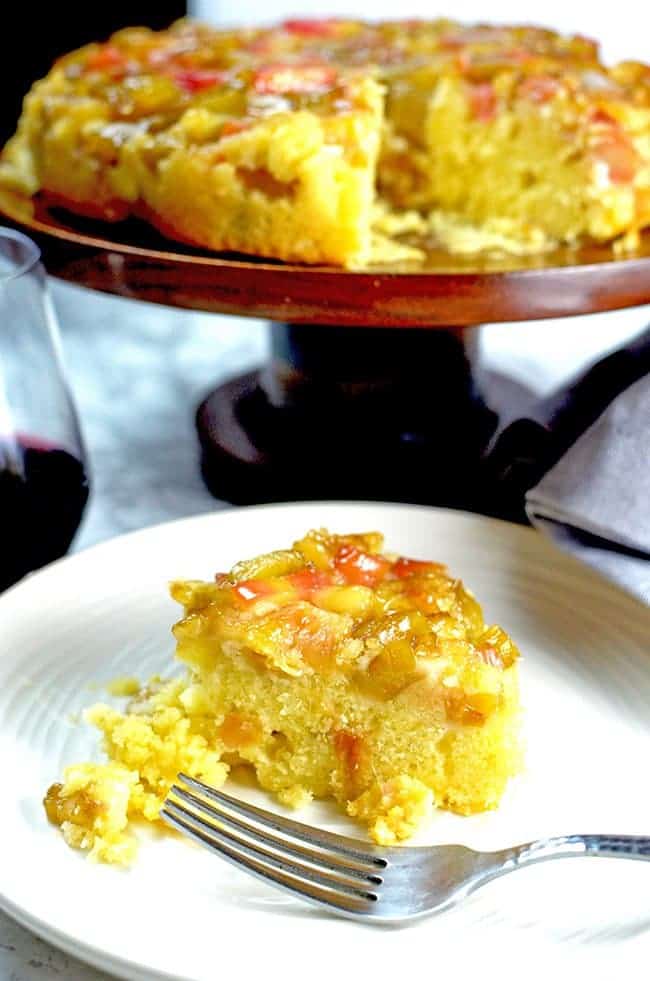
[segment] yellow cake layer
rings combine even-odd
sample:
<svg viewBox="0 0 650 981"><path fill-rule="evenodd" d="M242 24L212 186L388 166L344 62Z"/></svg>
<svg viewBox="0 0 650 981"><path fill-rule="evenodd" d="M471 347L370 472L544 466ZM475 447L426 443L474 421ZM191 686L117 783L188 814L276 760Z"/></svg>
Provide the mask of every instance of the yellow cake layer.
<svg viewBox="0 0 650 981"><path fill-rule="evenodd" d="M109 862L129 862L136 847L128 826L133 817L155 821L164 797L180 771L219 787L234 764L252 768L261 787L274 793L284 805L299 806L314 798L335 800L353 817L365 823L375 841L390 845L411 836L436 807L467 815L495 807L520 764L517 648L501 628L485 624L478 602L441 565L382 555L379 535L336 536L314 531L288 550L246 561L213 583L177 582L171 590L186 612L174 629L178 657L188 670L182 679L154 683L134 697L126 713L99 704L86 715L103 732L108 764L84 764L67 769L63 783L52 786L45 801L49 817L61 826L67 842Z"/></svg>

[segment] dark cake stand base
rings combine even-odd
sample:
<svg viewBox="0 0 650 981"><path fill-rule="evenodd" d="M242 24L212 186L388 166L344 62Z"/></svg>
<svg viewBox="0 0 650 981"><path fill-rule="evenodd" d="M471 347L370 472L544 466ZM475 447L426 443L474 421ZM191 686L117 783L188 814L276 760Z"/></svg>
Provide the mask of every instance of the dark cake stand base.
<svg viewBox="0 0 650 981"><path fill-rule="evenodd" d="M552 426L524 420L494 438L498 416L479 396L474 352L480 324L509 321L518 332L529 319L556 318L650 303L650 229L644 234L634 255L619 254L611 244L588 243L535 256L452 256L431 245L423 264L412 267L386 266L358 272L207 253L168 241L134 218L111 226L63 212L43 194L33 200L0 191L0 218L37 240L48 272L78 284L132 298L210 312L272 319L272 359L265 368L219 387L198 409L198 424L206 483L215 495L239 504L277 500L363 498L422 502L478 510L523 521L523 493L576 429L572 422L558 441L550 438ZM509 407L498 404L504 420Z"/></svg>
<svg viewBox="0 0 650 981"><path fill-rule="evenodd" d="M272 358L264 368L226 383L207 397L197 413L204 479L214 495L240 505L281 500L349 498L422 502L472 509L485 508L480 471L482 455L496 427L497 417L481 399L471 367L478 328L418 329L272 324Z"/></svg>

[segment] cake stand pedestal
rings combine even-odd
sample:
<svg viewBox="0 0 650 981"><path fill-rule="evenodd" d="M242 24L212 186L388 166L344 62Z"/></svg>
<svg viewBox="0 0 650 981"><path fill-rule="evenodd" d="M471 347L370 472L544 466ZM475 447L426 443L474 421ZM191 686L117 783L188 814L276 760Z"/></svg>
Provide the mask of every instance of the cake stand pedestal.
<svg viewBox="0 0 650 981"><path fill-rule="evenodd" d="M484 464L485 451L500 422L496 413L481 400L474 354L481 322L511 321L515 330L525 329L525 321L616 309L650 302L650 235L632 257L617 256L609 246L590 246L529 258L458 258L432 249L422 265L379 267L361 272L260 261L233 255L214 255L169 243L135 219L110 227L62 213L40 198L33 202L5 194L0 197L0 216L38 242L49 273L93 289L175 306L271 319L271 358L267 366L216 388L198 407L197 420L205 480L213 494L239 504L310 498L355 498L433 503L511 516Z"/></svg>
<svg viewBox="0 0 650 981"><path fill-rule="evenodd" d="M200 405L196 419L203 452L203 474L212 493L240 504L276 500L340 497L431 502L474 508L476 467L498 420L480 398L471 368L476 328L453 328L436 330L273 324L271 328L271 360L265 367L218 388Z"/></svg>

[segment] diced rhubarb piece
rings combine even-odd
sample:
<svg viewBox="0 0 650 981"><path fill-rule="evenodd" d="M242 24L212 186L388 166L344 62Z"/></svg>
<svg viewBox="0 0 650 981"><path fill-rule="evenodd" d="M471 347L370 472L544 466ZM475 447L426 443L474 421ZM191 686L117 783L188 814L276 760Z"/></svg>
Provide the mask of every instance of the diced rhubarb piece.
<svg viewBox="0 0 650 981"><path fill-rule="evenodd" d="M126 59L122 52L115 46L110 44L106 44L93 51L87 58L85 64L86 71L93 71L113 73L117 70L118 71L124 70L126 66Z"/></svg>
<svg viewBox="0 0 650 981"><path fill-rule="evenodd" d="M174 81L185 91L193 94L215 86L223 84L227 77L227 73L223 71L212 69L176 69L170 73Z"/></svg>
<svg viewBox="0 0 650 981"><path fill-rule="evenodd" d="M523 97L533 102L540 104L546 103L555 97L561 89L561 85L557 78L549 75L533 75L525 79L519 87L519 94Z"/></svg>
<svg viewBox="0 0 650 981"><path fill-rule="evenodd" d="M385 579L391 567L390 561L380 555L373 555L352 545L344 545L339 548L334 561L335 568L348 583L373 587Z"/></svg>
<svg viewBox="0 0 650 981"><path fill-rule="evenodd" d="M494 119L496 115L497 105L497 99L495 90L491 82L476 83L471 85L469 91L469 98L472 115L477 119L483 122L488 122Z"/></svg>
<svg viewBox="0 0 650 981"><path fill-rule="evenodd" d="M238 119L233 118L225 121L220 132L222 137L236 135L249 129L252 124L252 120L248 118Z"/></svg>
<svg viewBox="0 0 650 981"><path fill-rule="evenodd" d="M639 157L637 151L623 132L613 131L602 137L593 147L592 152L595 160L606 164L610 180L614 184L624 184L632 182L639 169Z"/></svg>
<svg viewBox="0 0 650 981"><path fill-rule="evenodd" d="M239 582L233 588L233 592L239 600L247 604L253 603L261 598L271 596L277 592L278 588L277 584L272 581L261 579L251 579Z"/></svg>
<svg viewBox="0 0 650 981"><path fill-rule="evenodd" d="M486 628L477 641L477 648L480 658L487 664L501 668L507 668L512 666L519 656L518 650L510 638L499 626L494 625Z"/></svg>
<svg viewBox="0 0 650 981"><path fill-rule="evenodd" d="M291 574L286 577L291 586L295 591L298 597L302 599L308 599L312 597L314 593L333 585L334 580L331 574L314 569L307 569Z"/></svg>
<svg viewBox="0 0 650 981"><path fill-rule="evenodd" d="M308 37L328 37L337 33L340 25L344 22L336 18L322 18L320 19L288 19L283 22L282 27L287 33Z"/></svg>

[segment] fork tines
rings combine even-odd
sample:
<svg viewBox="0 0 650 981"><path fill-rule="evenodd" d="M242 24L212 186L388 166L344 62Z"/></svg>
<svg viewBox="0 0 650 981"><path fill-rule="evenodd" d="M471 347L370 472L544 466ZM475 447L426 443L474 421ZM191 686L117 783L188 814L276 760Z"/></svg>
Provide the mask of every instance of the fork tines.
<svg viewBox="0 0 650 981"><path fill-rule="evenodd" d="M179 774L178 783L172 787L161 811L161 817L169 824L232 863L263 879L315 903L336 908L340 912L358 916L368 913L380 897L379 890L383 883L382 872L389 863L371 847L361 849L359 842L287 819L239 801L184 774Z"/></svg>

